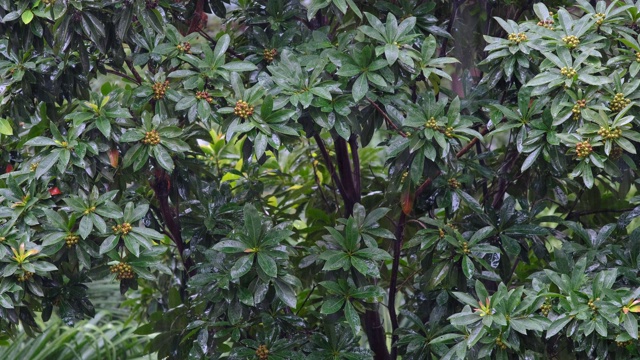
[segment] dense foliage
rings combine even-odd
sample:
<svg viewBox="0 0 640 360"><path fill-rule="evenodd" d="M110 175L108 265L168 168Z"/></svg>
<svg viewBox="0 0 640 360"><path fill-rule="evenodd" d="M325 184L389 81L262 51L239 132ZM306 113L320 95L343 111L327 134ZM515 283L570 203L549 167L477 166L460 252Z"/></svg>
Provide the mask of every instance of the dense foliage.
<svg viewBox="0 0 640 360"><path fill-rule="evenodd" d="M0 0L0 161L5 169L0 179L0 330L11 335L19 323L29 334L38 330L37 317L47 321L54 311L68 325L96 315L87 291L95 281L109 278L119 283L140 335L155 334L146 350L171 359L288 359L629 358L640 356L638 341L640 234L638 183L640 36L640 1L531 3L525 1L463 2L312 0L305 5L285 0L236 1L231 8L221 2L198 0ZM207 11L224 18L222 30L214 34L207 30ZM47 330L35 340L44 342L58 330Z"/></svg>

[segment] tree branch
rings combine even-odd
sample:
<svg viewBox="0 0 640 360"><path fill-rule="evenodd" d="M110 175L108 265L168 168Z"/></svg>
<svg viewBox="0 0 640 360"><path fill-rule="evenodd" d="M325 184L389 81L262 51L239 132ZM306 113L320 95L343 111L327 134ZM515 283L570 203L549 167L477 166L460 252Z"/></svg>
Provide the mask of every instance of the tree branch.
<svg viewBox="0 0 640 360"><path fill-rule="evenodd" d="M359 155L358 150L358 146L357 135L352 134L349 140L349 147L350 147L353 164L353 172L355 193L357 202L360 202L361 196L361 175Z"/></svg>
<svg viewBox="0 0 640 360"><path fill-rule="evenodd" d="M186 257L184 253L185 245L181 235L181 229L177 214L174 214L169 204L169 194L171 186L169 175L162 169L156 167L155 174L155 179L150 183L154 191L159 204L160 211L165 224L171 234L170 238L174 241L184 266L185 272L188 277L193 275L192 270L193 263L190 257Z"/></svg>
<svg viewBox="0 0 640 360"><path fill-rule="evenodd" d="M120 77L129 81L133 83L140 84L136 79L126 74L113 69L105 69L107 73L109 73Z"/></svg>
<svg viewBox="0 0 640 360"><path fill-rule="evenodd" d="M399 267L400 258L402 246L405 224L406 226L406 214L402 211L396 227L395 236L396 239L393 246L394 249L390 283L389 287L388 308L390 318L392 327L392 339L391 360L397 360L397 347L396 345L399 338L397 332L399 325L395 307L395 300L397 292L397 286Z"/></svg>
<svg viewBox="0 0 640 360"><path fill-rule="evenodd" d="M402 136L406 138L407 134L405 133L396 126L383 109L372 100L371 99L367 97L367 101L382 115L388 125Z"/></svg>
<svg viewBox="0 0 640 360"><path fill-rule="evenodd" d="M319 134L320 133L315 133L313 136L319 148L327 167L332 178L341 195L344 196L345 192L341 179L338 176L336 172L332 161L322 139Z"/></svg>
<svg viewBox="0 0 640 360"><path fill-rule="evenodd" d="M636 208L624 208L622 209L602 209L594 210L580 211L572 212L567 215L567 219L571 219L578 218L582 216L584 216L605 213L621 213L634 210Z"/></svg>
<svg viewBox="0 0 640 360"><path fill-rule="evenodd" d="M135 78L137 83L140 84L144 81L135 68L135 67L131 59L124 60Z"/></svg>
<svg viewBox="0 0 640 360"><path fill-rule="evenodd" d="M337 168L342 184L344 191L342 195L345 203L345 217L348 217L352 214L355 203L359 201L359 197L355 187L353 174L351 168L346 140L339 136L334 141L334 147L336 155L336 162Z"/></svg>

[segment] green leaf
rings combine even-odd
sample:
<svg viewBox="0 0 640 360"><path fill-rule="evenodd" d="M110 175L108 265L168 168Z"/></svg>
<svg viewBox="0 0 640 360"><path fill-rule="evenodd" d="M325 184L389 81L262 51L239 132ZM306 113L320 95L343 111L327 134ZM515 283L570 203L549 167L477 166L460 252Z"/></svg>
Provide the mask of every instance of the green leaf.
<svg viewBox="0 0 640 360"><path fill-rule="evenodd" d="M214 59L218 59L224 56L229 46L231 38L228 34L225 34L219 38L214 49L213 53Z"/></svg>
<svg viewBox="0 0 640 360"><path fill-rule="evenodd" d="M78 230L78 234L83 238L81 239L86 239L89 235L91 232L93 228L93 223L89 217L90 216L85 216L81 219Z"/></svg>
<svg viewBox="0 0 640 360"><path fill-rule="evenodd" d="M124 242L126 249L130 251L135 257L139 257L140 255L140 244L134 236L131 236L131 233L121 236L124 241Z"/></svg>
<svg viewBox="0 0 640 360"><path fill-rule="evenodd" d="M138 130L129 130L122 135L121 134L120 141L123 142L132 142L139 141L143 139L145 135L142 131Z"/></svg>
<svg viewBox="0 0 640 360"><path fill-rule="evenodd" d="M282 300L286 305L292 308L296 308L297 302L297 298L292 286L278 279L276 279L274 283L275 283L276 296Z"/></svg>
<svg viewBox="0 0 640 360"><path fill-rule="evenodd" d="M317 12L322 9L330 5L332 1L330 0L312 0L308 6L307 9L308 13L307 14L308 20L309 20L313 19Z"/></svg>
<svg viewBox="0 0 640 360"><path fill-rule="evenodd" d="M360 332L361 328L360 319L358 315L356 310L350 302L346 302L344 309L344 314L346 319L354 334L358 334Z"/></svg>
<svg viewBox="0 0 640 360"><path fill-rule="evenodd" d="M10 122L6 119L0 118L0 134L7 135L13 135L13 130Z"/></svg>
<svg viewBox="0 0 640 360"><path fill-rule="evenodd" d="M213 249L225 253L241 253L248 249L246 245L239 241L231 240L223 240L213 246Z"/></svg>
<svg viewBox="0 0 640 360"><path fill-rule="evenodd" d="M261 217L256 208L256 207L251 204L247 203L243 208L244 220L244 229L252 246L257 247L259 241L262 235L262 228Z"/></svg>
<svg viewBox="0 0 640 360"><path fill-rule="evenodd" d="M277 265L274 259L270 256L264 254L258 251L257 256L258 264L267 276L272 277L277 277L278 273Z"/></svg>
<svg viewBox="0 0 640 360"><path fill-rule="evenodd" d="M118 243L118 241L120 238L120 236L112 235L108 237L101 243L100 250L99 249L100 254L104 254L114 249Z"/></svg>
<svg viewBox="0 0 640 360"><path fill-rule="evenodd" d="M559 333L572 319L572 318L567 316L566 314L562 314L554 321L550 324L548 330L547 328L547 333L546 338L548 339Z"/></svg>
<svg viewBox="0 0 640 360"><path fill-rule="evenodd" d="M24 24L28 24L33 20L34 16L33 12L31 10L27 10L22 13L21 18Z"/></svg>
<svg viewBox="0 0 640 360"><path fill-rule="evenodd" d="M364 275L369 276L376 277L380 277L378 266L373 262L368 260L364 260L358 257L354 256L350 257L351 265L359 272Z"/></svg>
<svg viewBox="0 0 640 360"><path fill-rule="evenodd" d="M633 314L634 313L628 313L624 315L624 328L630 336L634 339L638 339L638 324L637 320Z"/></svg>
<svg viewBox="0 0 640 360"><path fill-rule="evenodd" d="M244 61L234 61L229 63L228 63L221 66L223 68L230 71L238 72L253 71L257 69L256 65L252 63Z"/></svg>
<svg viewBox="0 0 640 360"><path fill-rule="evenodd" d="M323 301L320 311L321 314L323 314L327 315L335 313L341 309L343 307L345 300L344 298L334 297L329 297Z"/></svg>
<svg viewBox="0 0 640 360"><path fill-rule="evenodd" d="M131 231L134 233L138 234L146 238L154 240L160 240L164 239L164 235L163 235L157 231L149 228L138 227L134 227Z"/></svg>
<svg viewBox="0 0 640 360"><path fill-rule="evenodd" d="M355 101L357 102L364 98L369 89L366 74L361 74L356 80L353 85L352 90L352 95Z"/></svg>
<svg viewBox="0 0 640 360"><path fill-rule="evenodd" d="M50 170L58 161L61 153L60 150L53 150L52 152L39 162L38 166L37 166L35 174L36 178L40 178Z"/></svg>
<svg viewBox="0 0 640 360"><path fill-rule="evenodd" d="M153 153L154 157L158 162L160 166L169 172L172 172L174 168L174 163L170 154L164 147L165 146L157 145L153 147Z"/></svg>
<svg viewBox="0 0 640 360"><path fill-rule="evenodd" d="M394 44L386 44L384 47L385 58L386 58L389 65L390 66L394 64L396 62L399 55L399 48Z"/></svg>
<svg viewBox="0 0 640 360"><path fill-rule="evenodd" d="M342 252L338 252L327 259L324 266L322 270L335 270L346 267L350 266L350 258L346 253Z"/></svg>
<svg viewBox="0 0 640 360"><path fill-rule="evenodd" d="M111 124L109 120L105 117L103 116L99 116L96 121L96 126L105 137L108 138L110 137L111 129Z"/></svg>
<svg viewBox="0 0 640 360"><path fill-rule="evenodd" d="M31 139L24 143L24 145L29 146L58 146L59 144L52 139L40 136L38 136Z"/></svg>
<svg viewBox="0 0 640 360"><path fill-rule="evenodd" d="M235 263L230 270L230 275L232 279L238 279L250 271L253 264L255 254L252 254L245 256L240 257Z"/></svg>
<svg viewBox="0 0 640 360"><path fill-rule="evenodd" d="M468 256L464 255L462 261L462 269L463 273L467 279L471 279L473 276L475 272L475 267L472 260L471 260Z"/></svg>

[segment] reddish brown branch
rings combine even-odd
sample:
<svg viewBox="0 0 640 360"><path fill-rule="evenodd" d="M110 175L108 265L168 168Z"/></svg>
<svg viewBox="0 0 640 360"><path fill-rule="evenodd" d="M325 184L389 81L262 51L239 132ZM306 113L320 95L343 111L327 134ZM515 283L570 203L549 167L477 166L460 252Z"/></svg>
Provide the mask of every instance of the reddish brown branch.
<svg viewBox="0 0 640 360"><path fill-rule="evenodd" d="M344 196L345 192L341 179L338 176L332 161L322 139L318 133L313 135L313 136L319 148L329 172L341 195Z"/></svg>
<svg viewBox="0 0 640 360"><path fill-rule="evenodd" d="M135 78L137 83L140 84L144 81L135 68L134 64L133 64L132 60L129 59L125 60L125 61L130 70Z"/></svg>
<svg viewBox="0 0 640 360"><path fill-rule="evenodd" d="M395 300L397 292L397 285L399 269L400 255L402 247L405 224L406 224L406 214L402 211L397 224L395 233L394 252L389 289L388 308L390 318L392 327L392 344L396 344L399 338L398 337L397 331L399 327L398 319L395 307ZM397 346L392 346L391 353L391 359L397 359Z"/></svg>
<svg viewBox="0 0 640 360"><path fill-rule="evenodd" d="M405 133L397 127L383 109L372 100L369 98L367 98L367 101L382 115L389 127L390 127L400 134L401 136L406 138L407 134Z"/></svg>
<svg viewBox="0 0 640 360"><path fill-rule="evenodd" d="M155 171L155 177L151 184L157 198L161 215L165 225L171 235L171 238L175 244L183 263L187 275L191 277L191 274L193 263L190 257L186 257L184 253L185 248L185 244L181 235L181 229L177 214L174 214L169 203L169 196L171 185L169 174L164 170L157 168Z"/></svg>

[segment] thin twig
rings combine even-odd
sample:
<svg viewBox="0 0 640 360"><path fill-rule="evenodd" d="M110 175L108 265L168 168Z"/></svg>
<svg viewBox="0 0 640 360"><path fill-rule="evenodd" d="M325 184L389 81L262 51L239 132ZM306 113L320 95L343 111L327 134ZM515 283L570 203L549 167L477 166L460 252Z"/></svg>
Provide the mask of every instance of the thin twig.
<svg viewBox="0 0 640 360"><path fill-rule="evenodd" d="M125 60L125 61L136 80L137 83L140 84L144 81L143 80L142 78L135 68L134 64L133 64L132 60L129 59Z"/></svg>
<svg viewBox="0 0 640 360"><path fill-rule="evenodd" d="M303 302L300 306L298 310L295 314L297 316L299 313L304 307L304 306L314 291L316 287L316 283L315 285L314 283L310 291L305 298Z"/></svg>
<svg viewBox="0 0 640 360"><path fill-rule="evenodd" d="M571 218L575 218L588 215L591 215L603 213L620 213L634 210L636 208L626 208L622 209L606 209L594 210L582 211L574 212L570 213L567 217L567 219Z"/></svg>
<svg viewBox="0 0 640 360"><path fill-rule="evenodd" d="M405 133L396 126L383 109L378 106L374 101L367 97L367 101L381 114L389 126L397 132L402 136L406 138L407 134Z"/></svg>
<svg viewBox="0 0 640 360"><path fill-rule="evenodd" d="M139 84L136 79L124 73L111 69L106 69L106 72L120 77L129 81L133 83Z"/></svg>

